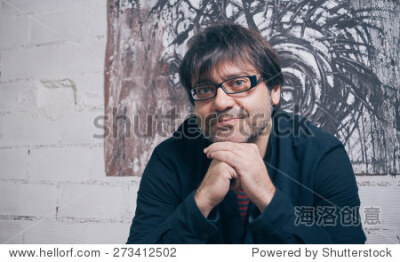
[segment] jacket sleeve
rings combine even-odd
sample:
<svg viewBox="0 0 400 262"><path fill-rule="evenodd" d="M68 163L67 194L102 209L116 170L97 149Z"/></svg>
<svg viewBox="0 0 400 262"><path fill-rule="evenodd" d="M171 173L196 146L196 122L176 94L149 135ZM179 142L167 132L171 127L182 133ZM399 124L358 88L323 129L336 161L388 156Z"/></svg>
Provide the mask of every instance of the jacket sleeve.
<svg viewBox="0 0 400 262"><path fill-rule="evenodd" d="M144 172L141 180L137 198L137 205L135 215L131 226L130 233L127 243L145 243L149 244L156 243L205 243L211 236L217 232L217 228L216 223L218 219L217 214L212 214L209 218L205 218L197 206L194 200L194 191L182 199L179 193L179 184L176 172L170 165L158 155L156 149L149 161Z"/></svg>
<svg viewBox="0 0 400 262"><path fill-rule="evenodd" d="M272 242L279 243L365 243L366 238L361 226L361 222L358 210L360 203L355 177L349 159L344 149L341 145L334 148L324 156L318 165L314 174L315 178L314 188L307 188L307 190L314 190L314 205L307 207L295 207L285 193L278 188L271 202L263 212L249 224L249 228L256 243ZM308 217L303 215L308 213Z"/></svg>

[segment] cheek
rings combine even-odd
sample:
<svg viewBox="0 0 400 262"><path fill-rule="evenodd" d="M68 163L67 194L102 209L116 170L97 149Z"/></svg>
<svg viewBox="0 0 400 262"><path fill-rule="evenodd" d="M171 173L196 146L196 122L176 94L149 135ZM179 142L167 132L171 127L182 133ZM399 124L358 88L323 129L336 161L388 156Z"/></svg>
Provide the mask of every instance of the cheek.
<svg viewBox="0 0 400 262"><path fill-rule="evenodd" d="M251 116L262 114L269 114L270 100L270 98L268 94L264 92L259 92L261 93L256 93L244 98L239 101L238 100L238 105L244 110Z"/></svg>
<svg viewBox="0 0 400 262"><path fill-rule="evenodd" d="M206 106L202 105L195 105L194 110L195 108L195 114L202 117L205 116L207 111Z"/></svg>
<svg viewBox="0 0 400 262"><path fill-rule="evenodd" d="M209 104L198 104L200 105L195 105L194 109L195 111L196 116L199 120L199 117L202 121L206 119L213 112L211 112L211 108Z"/></svg>

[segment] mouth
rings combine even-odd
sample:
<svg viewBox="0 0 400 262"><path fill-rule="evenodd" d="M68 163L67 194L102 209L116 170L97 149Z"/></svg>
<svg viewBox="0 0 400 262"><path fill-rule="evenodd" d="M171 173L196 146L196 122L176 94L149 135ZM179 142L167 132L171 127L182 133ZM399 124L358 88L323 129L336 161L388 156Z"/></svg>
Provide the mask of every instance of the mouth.
<svg viewBox="0 0 400 262"><path fill-rule="evenodd" d="M241 119L243 119L240 117L219 117L214 123L215 127L218 128L227 128L234 125Z"/></svg>

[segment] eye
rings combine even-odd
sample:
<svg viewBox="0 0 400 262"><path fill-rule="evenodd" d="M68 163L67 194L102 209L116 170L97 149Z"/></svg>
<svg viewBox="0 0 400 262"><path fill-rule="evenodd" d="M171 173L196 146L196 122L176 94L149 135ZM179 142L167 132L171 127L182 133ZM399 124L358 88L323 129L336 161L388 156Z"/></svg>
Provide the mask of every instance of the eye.
<svg viewBox="0 0 400 262"><path fill-rule="evenodd" d="M200 87L198 88L197 89L197 93L200 94L208 94L212 91L210 87Z"/></svg>
<svg viewBox="0 0 400 262"><path fill-rule="evenodd" d="M239 77L241 78L237 78L226 81L224 86L227 88L233 90L231 91L236 91L245 89L249 87L249 83L251 83L244 77Z"/></svg>
<svg viewBox="0 0 400 262"><path fill-rule="evenodd" d="M239 87L243 85L244 83L245 82L241 79L237 80L234 81L234 86Z"/></svg>

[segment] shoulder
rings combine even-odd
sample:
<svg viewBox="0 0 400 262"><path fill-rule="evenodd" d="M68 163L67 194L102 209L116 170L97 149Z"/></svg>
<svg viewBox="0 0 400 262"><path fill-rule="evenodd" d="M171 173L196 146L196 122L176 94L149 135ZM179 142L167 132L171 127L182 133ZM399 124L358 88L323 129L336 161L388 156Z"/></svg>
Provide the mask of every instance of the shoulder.
<svg viewBox="0 0 400 262"><path fill-rule="evenodd" d="M308 120L304 117L282 111L278 111L274 113L274 135L279 136L279 138L288 138L291 142L293 146L300 149L303 148L311 149L321 151L326 151L338 147L343 146L341 142L334 136L324 131L320 128L314 125Z"/></svg>
<svg viewBox="0 0 400 262"><path fill-rule="evenodd" d="M274 113L274 126L273 130L275 139L279 145L279 150L284 151L283 154L289 157L293 157L293 161L297 161L303 165L313 169L316 167L321 160L330 155L331 152L338 150L347 156L343 144L334 136L317 127L305 118L300 116L281 111Z"/></svg>
<svg viewBox="0 0 400 262"><path fill-rule="evenodd" d="M312 124L305 118L300 116L279 111L274 117L274 124L278 125L274 127L275 137L276 151L286 163L290 163L298 176L302 176L303 184L307 179L309 184L312 188L318 188L322 185L342 185L343 180L354 186L354 176L350 160L342 143L334 136L326 132ZM323 187L319 192L331 193L331 189ZM332 172L340 172L333 175ZM340 186L341 190L346 186ZM351 186L350 191L355 190Z"/></svg>

